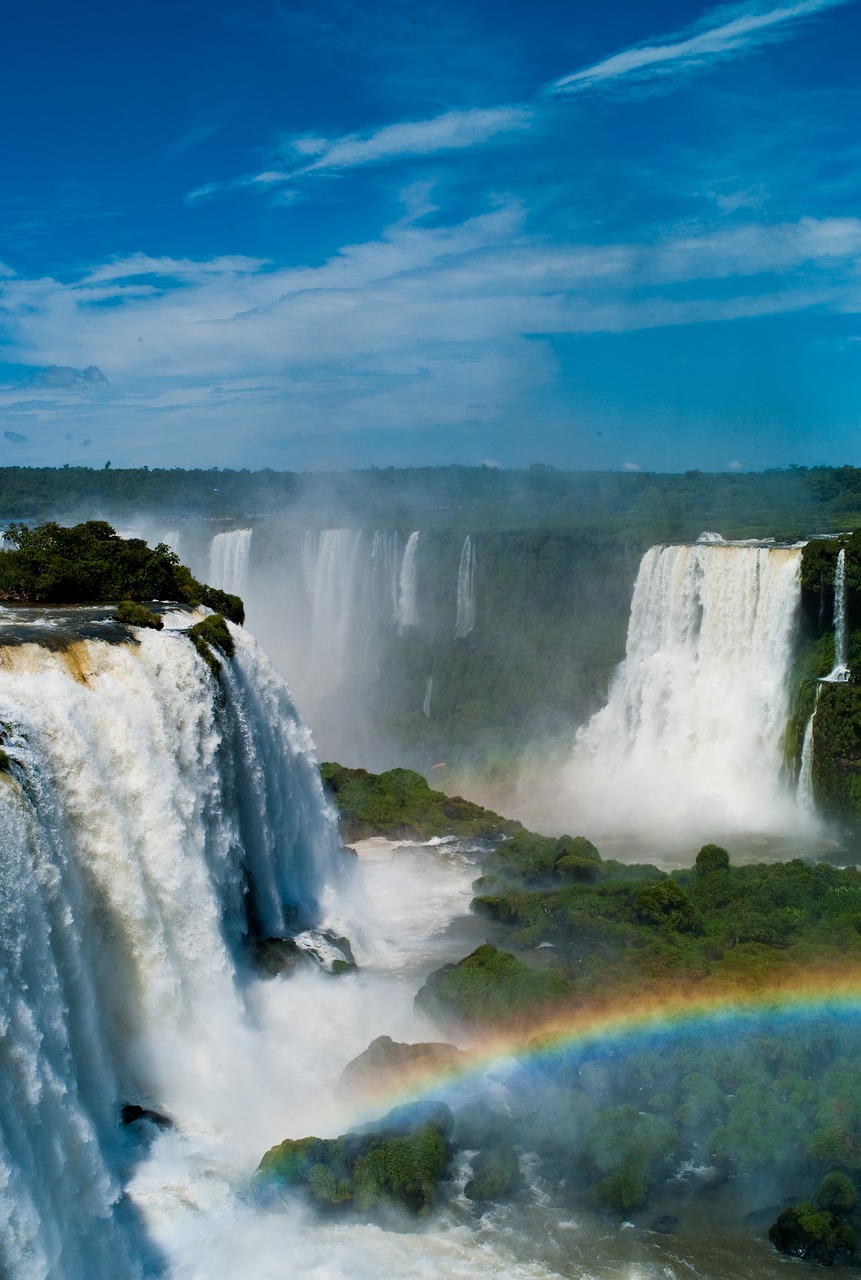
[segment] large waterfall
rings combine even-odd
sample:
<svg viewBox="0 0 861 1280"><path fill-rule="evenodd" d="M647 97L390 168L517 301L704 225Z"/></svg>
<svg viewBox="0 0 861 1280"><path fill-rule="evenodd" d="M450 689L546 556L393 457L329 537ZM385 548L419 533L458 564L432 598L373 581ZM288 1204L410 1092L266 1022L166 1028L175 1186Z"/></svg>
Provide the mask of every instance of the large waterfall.
<svg viewBox="0 0 861 1280"><path fill-rule="evenodd" d="M316 922L343 866L333 814L324 799L309 734L295 714L286 686L247 634L235 628L236 657L223 665L218 685L190 643L179 632L141 633L135 645L82 639L57 652L29 644L0 647L0 720L10 765L0 776L0 1099L0 1274L15 1280L124 1280L146 1269L131 1204L120 1196L120 1175L131 1154L118 1122L121 1103L135 1103L177 1117L187 1128L214 1123L227 1134L237 1119L229 1063L240 1045L251 1046L256 1029L246 1010L246 936L251 929L267 937ZM239 1123L252 1128L256 1099L244 1098Z"/></svg>
<svg viewBox="0 0 861 1280"><path fill-rule="evenodd" d="M578 732L573 761L566 772L565 785L571 810L584 830L673 831L792 831L807 820L782 779L782 747L788 712L787 682L799 605L800 549L711 543L692 546L655 546L643 556L633 594L625 659L613 677L606 705Z"/></svg>

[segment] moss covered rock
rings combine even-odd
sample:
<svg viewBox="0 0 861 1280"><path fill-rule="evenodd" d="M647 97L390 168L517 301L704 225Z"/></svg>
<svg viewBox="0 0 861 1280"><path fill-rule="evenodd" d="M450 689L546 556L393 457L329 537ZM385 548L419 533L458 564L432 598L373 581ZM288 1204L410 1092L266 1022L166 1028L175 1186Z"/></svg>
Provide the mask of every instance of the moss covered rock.
<svg viewBox="0 0 861 1280"><path fill-rule="evenodd" d="M375 836L399 839L424 839L447 835L482 837L500 836L522 830L520 823L503 817L458 796L452 797L432 789L422 775L411 770L399 768L375 775L363 769L350 769L333 762L325 762L320 766L323 783L339 813L342 837L348 843Z"/></svg>
<svg viewBox="0 0 861 1280"><path fill-rule="evenodd" d="M254 1179L258 1186L277 1185L303 1188L311 1201L320 1207L332 1210L349 1208L364 1215L395 1207L420 1216L430 1210L453 1153L448 1139L453 1125L452 1113L441 1103L425 1103L396 1109L376 1123L333 1139L307 1138L284 1141L264 1154Z"/></svg>
<svg viewBox="0 0 861 1280"><path fill-rule="evenodd" d="M464 1188L465 1196L474 1201L494 1201L507 1198L516 1193L524 1185L517 1153L513 1146L503 1146L487 1151L480 1152L473 1161L473 1175Z"/></svg>
<svg viewBox="0 0 861 1280"><path fill-rule="evenodd" d="M529 1025L564 1003L570 993L570 985L560 974L532 969L510 953L499 950L491 944L484 944L455 965L447 965L431 974L417 995L415 1003L418 1010L443 1026L509 1028Z"/></svg>

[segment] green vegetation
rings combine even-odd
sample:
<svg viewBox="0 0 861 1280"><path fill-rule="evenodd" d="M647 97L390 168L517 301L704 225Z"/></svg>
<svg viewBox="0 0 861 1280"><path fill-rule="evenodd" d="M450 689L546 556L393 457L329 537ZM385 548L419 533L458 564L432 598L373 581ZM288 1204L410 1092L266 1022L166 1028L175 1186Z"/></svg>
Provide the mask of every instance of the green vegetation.
<svg viewBox="0 0 861 1280"><path fill-rule="evenodd" d="M459 797L452 797L432 789L421 775L408 769L395 769L376 775L361 769L350 769L333 762L326 762L321 765L323 784L339 812L342 837L349 842L376 836L420 840L442 835L480 836L497 836L518 830L520 825Z"/></svg>
<svg viewBox="0 0 861 1280"><path fill-rule="evenodd" d="M847 828L857 831L861 822L861 685L856 683L856 671L861 670L861 529L849 535L809 542L802 553L802 638L795 664L792 713L787 732L786 757L794 771L799 771L805 731L815 708L816 714L812 724L812 786L814 801L821 812L842 822ZM835 572L840 549L845 552L845 600L849 678L846 682L822 682L835 666Z"/></svg>
<svg viewBox="0 0 861 1280"><path fill-rule="evenodd" d="M165 543L151 548L141 538L122 539L106 521L92 520L68 528L52 522L33 528L12 522L5 536L13 549L0 551L0 598L22 602L69 603L121 601L127 604L147 600L168 600L193 605L220 606L223 613L239 624L245 619L241 600L197 582Z"/></svg>
<svg viewBox="0 0 861 1280"><path fill-rule="evenodd" d="M551 943L558 973L570 983L570 996L601 995L640 987L696 983L715 988L755 988L770 980L786 981L812 966L839 966L843 960L861 960L861 871L854 867L839 869L829 864L808 865L797 859L784 864L730 866L727 852L714 844L703 847L693 869L668 874L655 867L603 861L588 841L566 837L555 840L522 831L489 856L472 905L479 914L509 927L511 946L526 948ZM574 845L588 852L576 858L576 875L560 887L559 881L572 856L560 851Z"/></svg>
<svg viewBox="0 0 861 1280"><path fill-rule="evenodd" d="M511 1029L534 1022L562 1003L570 993L569 983L561 975L532 969L512 955L489 944L484 944L457 964L447 965L433 973L416 996L416 1009L445 1027Z"/></svg>
<svg viewBox="0 0 861 1280"><path fill-rule="evenodd" d="M521 1189L523 1181L517 1154L513 1146L502 1146L488 1151L481 1152L472 1160L473 1175L464 1188L465 1196L474 1201L496 1201L509 1197Z"/></svg>
<svg viewBox="0 0 861 1280"><path fill-rule="evenodd" d="M218 614L213 614L206 617L188 629L186 634L193 644L197 651L213 672L217 673L220 667L220 662L213 651L217 651L227 658L232 658L235 653L235 644L224 618Z"/></svg>
<svg viewBox="0 0 861 1280"><path fill-rule="evenodd" d="M452 1154L449 1138L452 1125L451 1111L439 1104L433 1103L397 1108L374 1125L331 1139L306 1138L284 1141L264 1154L255 1177L256 1184L303 1188L314 1205L326 1209L351 1209L367 1216L394 1207L419 1215L426 1214L435 1202L438 1184L444 1176Z"/></svg>
<svg viewBox="0 0 861 1280"><path fill-rule="evenodd" d="M163 622L160 616L152 612L144 606L130 600L123 600L116 606L116 619L125 625L159 630L163 629Z"/></svg>
<svg viewBox="0 0 861 1280"><path fill-rule="evenodd" d="M823 1181L811 1201L797 1203L782 1213L769 1231L769 1237L776 1248L785 1253L824 1265L832 1265L836 1260L854 1255L857 1229L850 1220L856 1207L857 1195L853 1183L844 1173L832 1172Z"/></svg>

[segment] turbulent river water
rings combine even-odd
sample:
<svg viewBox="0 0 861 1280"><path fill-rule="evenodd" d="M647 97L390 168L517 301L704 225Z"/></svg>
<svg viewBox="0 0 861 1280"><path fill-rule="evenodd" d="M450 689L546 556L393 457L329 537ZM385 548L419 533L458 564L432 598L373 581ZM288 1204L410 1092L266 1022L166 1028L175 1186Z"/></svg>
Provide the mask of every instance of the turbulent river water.
<svg viewBox="0 0 861 1280"><path fill-rule="evenodd" d="M478 1211L461 1193L470 1171L464 1157L455 1167L445 1206L418 1228L404 1222L402 1230L315 1217L289 1200L263 1211L247 1196L247 1180L264 1148L281 1137L338 1133L362 1116L334 1102L334 1090L341 1068L379 1033L410 1041L439 1037L437 1030L415 1016L412 997L429 970L483 941L486 930L467 910L478 856L457 842L403 847L377 841L362 845L353 887L333 908L328 923L351 934L361 967L359 973L336 979L312 972L252 986L247 997L255 1030L249 1059L226 1054L236 1111L229 1120L157 1137L148 1159L134 1173L128 1190L177 1280L275 1280L286 1273L320 1280L377 1280L381 1276L427 1280L431 1277L594 1280L763 1280L785 1274L786 1261L769 1246L763 1225L745 1226L750 1200L730 1188L717 1198L675 1197L654 1205L638 1222L609 1222L560 1204L554 1190L542 1180L540 1163L525 1150L521 1158L528 1186L522 1202ZM505 1067L477 1086L504 1091ZM678 1218L670 1235L662 1219L666 1213Z"/></svg>

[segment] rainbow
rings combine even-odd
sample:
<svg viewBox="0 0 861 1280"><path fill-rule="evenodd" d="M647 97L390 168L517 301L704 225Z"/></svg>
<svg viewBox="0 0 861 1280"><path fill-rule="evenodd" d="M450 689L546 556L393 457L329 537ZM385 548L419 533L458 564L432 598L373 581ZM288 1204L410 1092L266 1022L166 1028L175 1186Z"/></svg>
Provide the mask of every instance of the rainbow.
<svg viewBox="0 0 861 1280"><path fill-rule="evenodd" d="M361 1093L362 1110L392 1106L457 1091L495 1073L509 1074L519 1066L548 1065L570 1054L586 1056L666 1043L673 1037L726 1033L735 1036L767 1020L771 1025L798 1028L799 1020L826 1017L847 1022L855 1015L861 1016L861 964L847 964L841 971L830 966L771 976L768 982L755 988L697 986L629 992L567 1008L540 1022L480 1036L465 1049L457 1065L380 1074L377 1085Z"/></svg>

